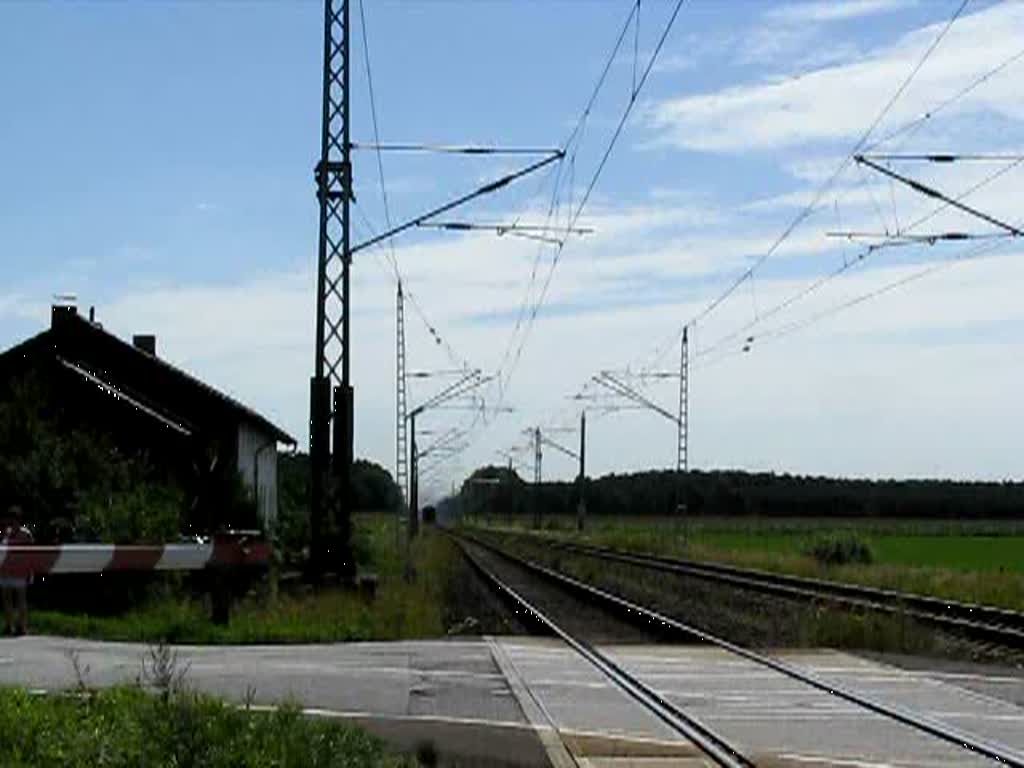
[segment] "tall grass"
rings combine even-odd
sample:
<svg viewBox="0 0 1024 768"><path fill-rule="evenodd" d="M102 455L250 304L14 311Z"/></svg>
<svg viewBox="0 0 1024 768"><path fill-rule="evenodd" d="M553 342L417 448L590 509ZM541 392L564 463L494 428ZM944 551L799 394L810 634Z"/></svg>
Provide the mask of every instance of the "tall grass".
<svg viewBox="0 0 1024 768"><path fill-rule="evenodd" d="M245 644L258 643L293 643L418 638L444 635L445 590L458 559L450 543L428 529L414 543L411 550L416 578L410 582L405 577L404 547L398 544L393 516L380 514L359 515L355 522L355 547L359 554L361 571L375 573L379 579L375 597L370 601L351 591L338 587L313 590L305 587L271 596L249 596L235 606L228 626L217 626L210 621L208 608L203 602L181 594L158 596L118 616L96 616L50 611L34 611L31 617L34 632L113 640L149 642Z"/></svg>
<svg viewBox="0 0 1024 768"><path fill-rule="evenodd" d="M151 695L136 687L121 687L101 691L45 696L32 695L21 689L0 689L0 758L0 764L9 768L78 768L82 766L104 766L108 768L135 768L139 766L164 766L218 768L288 766L318 768L389 768L402 764L400 759L386 754L378 740L353 727L336 722L304 718L297 705L286 705L271 712L248 712L201 694L181 690L165 697Z"/></svg>
<svg viewBox="0 0 1024 768"><path fill-rule="evenodd" d="M687 523L669 518L650 518L631 520L591 519L584 534L576 534L574 518L546 520L545 534L628 550L719 562L777 572L835 580L1024 610L1024 555L1024 539L1019 521L944 521L723 518L697 519ZM849 532L868 543L875 558L872 564L826 565L805 552L820 533ZM529 521L504 521L493 529L518 531L529 526Z"/></svg>

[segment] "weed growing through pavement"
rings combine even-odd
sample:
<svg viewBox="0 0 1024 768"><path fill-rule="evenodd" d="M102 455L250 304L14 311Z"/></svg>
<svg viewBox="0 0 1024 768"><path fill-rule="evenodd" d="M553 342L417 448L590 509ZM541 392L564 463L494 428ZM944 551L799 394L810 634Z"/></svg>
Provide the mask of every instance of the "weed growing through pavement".
<svg viewBox="0 0 1024 768"><path fill-rule="evenodd" d="M243 705L246 712L251 711L253 706L255 705L256 695L256 688L251 685L247 685L243 700Z"/></svg>
<svg viewBox="0 0 1024 768"><path fill-rule="evenodd" d="M82 664L79 651L75 649L67 649L64 653L65 657L69 660L75 677L75 690L80 694L87 695L93 691L92 687L89 683L90 666Z"/></svg>
<svg viewBox="0 0 1024 768"><path fill-rule="evenodd" d="M141 671L137 679L140 687L153 689L158 692L165 702L173 696L184 694L187 690L187 677L192 664L182 661L177 651L164 641L149 646L141 664Z"/></svg>

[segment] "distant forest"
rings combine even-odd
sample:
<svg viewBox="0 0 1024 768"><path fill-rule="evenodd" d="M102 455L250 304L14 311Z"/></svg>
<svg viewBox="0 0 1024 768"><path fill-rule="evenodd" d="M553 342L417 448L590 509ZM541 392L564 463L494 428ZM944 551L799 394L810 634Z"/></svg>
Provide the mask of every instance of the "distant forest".
<svg viewBox="0 0 1024 768"><path fill-rule="evenodd" d="M399 504L400 490L387 469L371 461L357 458L353 464L351 479L353 509L360 511L393 510ZM303 452L292 454L279 454L279 495L281 507L308 512L311 470L308 454Z"/></svg>
<svg viewBox="0 0 1024 768"><path fill-rule="evenodd" d="M673 471L665 470L607 475L586 481L587 514L624 516L669 515L676 509L677 498L685 502L691 515L795 517L866 517L964 519L1024 519L1024 483L933 480L860 480L737 471L691 471L681 488ZM500 515L532 515L538 504L542 516L575 514L579 496L578 482L543 482L539 489L503 467L488 466L475 471L459 491L463 510L470 515L489 504L493 513Z"/></svg>

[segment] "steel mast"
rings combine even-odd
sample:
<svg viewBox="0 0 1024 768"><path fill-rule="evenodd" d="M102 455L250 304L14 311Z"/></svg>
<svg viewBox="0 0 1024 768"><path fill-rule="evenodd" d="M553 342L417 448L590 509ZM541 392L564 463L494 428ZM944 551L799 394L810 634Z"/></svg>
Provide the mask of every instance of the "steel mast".
<svg viewBox="0 0 1024 768"><path fill-rule="evenodd" d="M677 429L676 502L677 514L683 522L684 540L688 537L687 517L688 513L688 489L689 485L688 464L688 425L689 403L688 387L689 371L688 326L684 326L681 344L679 382L679 403L677 421Z"/></svg>
<svg viewBox="0 0 1024 768"><path fill-rule="evenodd" d="M350 479L353 451L353 393L350 376L350 205L352 190L349 96L350 54L349 0L325 0L321 150L315 173L319 210L315 369L311 382L310 419L311 494L310 504L311 546L311 575L318 579L326 568L327 554L343 579L355 575L350 550ZM334 517L332 542L325 538L325 525Z"/></svg>
<svg viewBox="0 0 1024 768"><path fill-rule="evenodd" d="M401 510L409 500L408 473L409 466L407 408L406 349L404 315L404 296L400 279L397 286L396 309L396 420L396 480L401 493Z"/></svg>

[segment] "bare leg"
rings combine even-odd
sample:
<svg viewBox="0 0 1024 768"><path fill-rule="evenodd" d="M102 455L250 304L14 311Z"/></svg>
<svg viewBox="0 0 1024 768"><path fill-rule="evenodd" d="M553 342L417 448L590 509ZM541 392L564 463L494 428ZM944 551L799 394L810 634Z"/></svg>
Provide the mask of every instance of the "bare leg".
<svg viewBox="0 0 1024 768"><path fill-rule="evenodd" d="M15 595L18 618L18 631L23 634L28 632L27 587L23 586L15 590Z"/></svg>
<svg viewBox="0 0 1024 768"><path fill-rule="evenodd" d="M12 589L3 586L2 591L2 598L5 620L5 627L7 632L10 633L14 630L14 610Z"/></svg>

